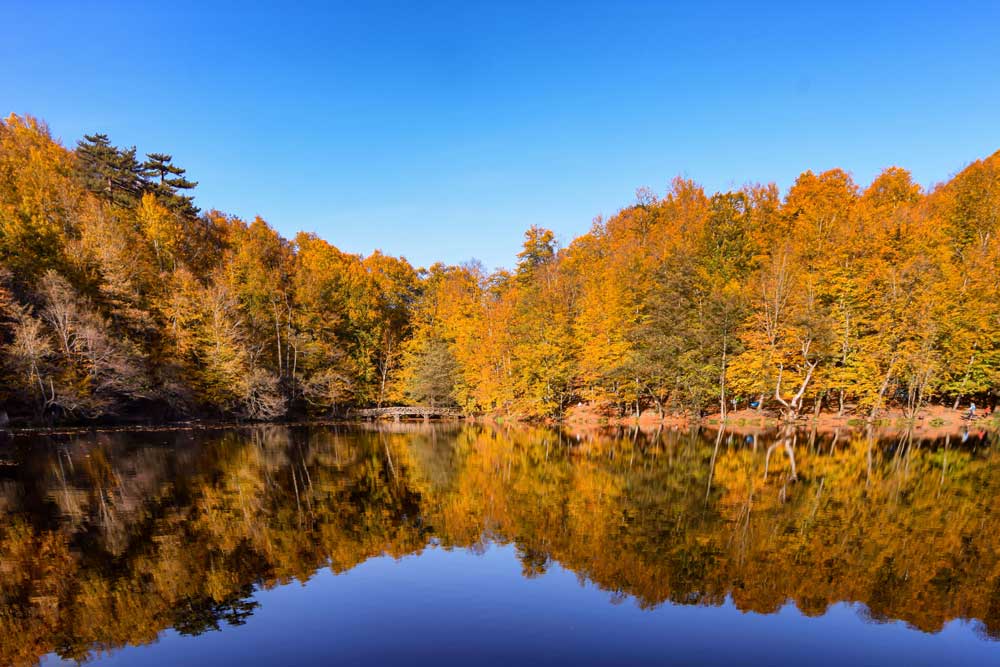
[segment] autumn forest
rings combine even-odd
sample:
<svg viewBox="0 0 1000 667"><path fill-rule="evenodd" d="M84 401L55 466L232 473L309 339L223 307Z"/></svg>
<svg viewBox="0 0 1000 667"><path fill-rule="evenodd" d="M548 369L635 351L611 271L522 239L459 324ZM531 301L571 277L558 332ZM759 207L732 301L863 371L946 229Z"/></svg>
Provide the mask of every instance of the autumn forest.
<svg viewBox="0 0 1000 667"><path fill-rule="evenodd" d="M700 415L753 406L792 419L812 409L875 417L891 407L912 414L930 402L991 401L1000 375L1000 154L973 162L946 182L925 190L901 167L886 168L871 184L858 184L842 169L802 173L788 190L757 184L713 195L689 180L674 178L663 195L641 188L632 203L561 248L550 230L530 225L515 267L490 273L477 263L420 267L378 251L366 257L346 253L312 233L285 239L261 218L248 221L193 205L197 183L169 155L116 146L105 134L87 135L71 148L58 143L41 120L11 115L0 125L0 399L11 424L209 417L260 420L341 415L350 407L397 404L457 406L468 413L530 419L555 418L582 401L619 417L647 411Z"/></svg>

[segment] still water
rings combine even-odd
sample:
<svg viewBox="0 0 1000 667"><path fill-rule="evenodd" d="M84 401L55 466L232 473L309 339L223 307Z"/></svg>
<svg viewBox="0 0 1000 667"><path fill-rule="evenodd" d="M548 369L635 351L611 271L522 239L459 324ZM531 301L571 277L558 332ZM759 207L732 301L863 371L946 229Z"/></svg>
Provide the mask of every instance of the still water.
<svg viewBox="0 0 1000 667"><path fill-rule="evenodd" d="M614 432L580 434L537 428L399 424L380 427L304 426L19 436L0 441L0 664L214 665L437 664L591 664L1000 665L1000 444L982 433L923 442L903 434L816 433Z"/></svg>

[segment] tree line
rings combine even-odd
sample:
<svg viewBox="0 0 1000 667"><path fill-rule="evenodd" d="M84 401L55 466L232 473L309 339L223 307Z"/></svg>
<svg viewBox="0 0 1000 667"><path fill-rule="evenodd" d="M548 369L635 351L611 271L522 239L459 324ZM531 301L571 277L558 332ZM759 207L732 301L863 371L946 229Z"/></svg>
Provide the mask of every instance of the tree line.
<svg viewBox="0 0 1000 667"><path fill-rule="evenodd" d="M945 183L923 190L901 167L888 168L864 188L842 170L802 173L784 195L773 184L711 194L692 181L676 178L662 196L641 188L633 203L562 248L549 229L531 226L514 269L488 272L476 262L415 268L403 258L345 253L312 233L285 239L259 217L251 221L195 207L191 194L196 185L168 154L116 147L105 134L86 135L73 150L58 144L40 120L12 115L0 124L0 392L9 418L26 422L204 415L259 419L338 414L348 407L395 403L456 405L471 413L538 418L561 416L573 403L588 402L619 416L649 410L700 414L750 406L778 411L786 418L823 408L870 417L895 406L913 414L933 399L956 405L964 399L990 400L1000 381L1000 241L1000 152L970 165Z"/></svg>

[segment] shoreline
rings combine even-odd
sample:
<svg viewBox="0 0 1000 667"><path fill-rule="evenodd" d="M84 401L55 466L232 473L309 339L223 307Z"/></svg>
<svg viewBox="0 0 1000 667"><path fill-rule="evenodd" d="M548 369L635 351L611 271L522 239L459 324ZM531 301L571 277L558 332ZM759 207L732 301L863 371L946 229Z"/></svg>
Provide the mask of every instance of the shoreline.
<svg viewBox="0 0 1000 667"><path fill-rule="evenodd" d="M822 411L817 415L811 412L803 415L793 422L787 423L772 411L738 410L727 413L725 421L718 412L697 418L689 414L659 415L652 411L645 411L638 417L608 417L599 414L589 406L579 406L570 411L566 418L555 423L577 428L612 427L637 427L643 430L662 428L706 428L717 430L724 425L727 431L749 434L775 430L787 425L799 429L815 430L819 434L834 434L844 431L862 431L871 428L881 433L903 433L909 431L922 438L935 438L958 434L967 430L1000 431L1000 413L979 416L969 421L966 409L951 409L937 404L920 409L914 418L908 418L902 410L893 409L873 420L853 414L840 415L835 412Z"/></svg>
<svg viewBox="0 0 1000 667"><path fill-rule="evenodd" d="M613 428L637 428L642 431L706 428L718 431L721 427L730 432L741 434L758 434L777 430L787 425L800 430L813 430L821 434L835 434L846 431L863 431L870 428L882 434L911 432L919 438L934 439L973 430L985 432L1000 431L1000 413L977 417L971 421L966 418L967 410L955 410L941 406L930 406L921 410L910 420L899 410L891 410L881 417L871 421L856 415L839 415L834 412L809 413L788 424L771 411L739 410L728 413L724 421L719 413L697 417L687 414L666 414L662 416L651 410L644 411L639 417L612 417L600 413L591 405L572 407L562 419L551 419L540 422L502 415L482 415L429 420L417 419L403 419L398 422L386 419L356 419L346 418L304 419L281 421L192 420L146 424L138 423L20 427L9 427L0 431L0 441L17 437L73 435L86 433L167 432L257 428L271 426L354 426L364 424L489 424L498 426L542 424L549 427L585 431Z"/></svg>

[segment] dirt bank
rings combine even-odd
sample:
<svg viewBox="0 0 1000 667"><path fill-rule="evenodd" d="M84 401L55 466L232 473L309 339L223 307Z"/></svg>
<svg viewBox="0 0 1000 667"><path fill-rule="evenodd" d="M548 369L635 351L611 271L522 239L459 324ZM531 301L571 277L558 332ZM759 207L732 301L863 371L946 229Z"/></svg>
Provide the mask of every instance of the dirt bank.
<svg viewBox="0 0 1000 667"><path fill-rule="evenodd" d="M822 433L833 433L845 430L866 428L870 425L882 432L902 432L908 430L923 438L934 438L962 432L967 429L986 430L1000 430L1000 414L984 414L980 411L974 419L968 419L967 408L957 410L934 404L921 410L910 420L902 410L894 409L887 411L871 422L864 415L850 414L841 415L836 412L807 413L796 421L797 426L813 428ZM718 428L724 421L719 413L699 417L688 413L667 414L661 417L656 411L646 410L637 418L633 416L620 417L609 415L610 407L591 404L579 404L568 409L562 423L578 428L609 426L638 426L642 429L669 428L689 428L695 426ZM749 434L779 427L783 423L778 412L766 410L762 411L745 409L730 412L725 417L726 430Z"/></svg>

